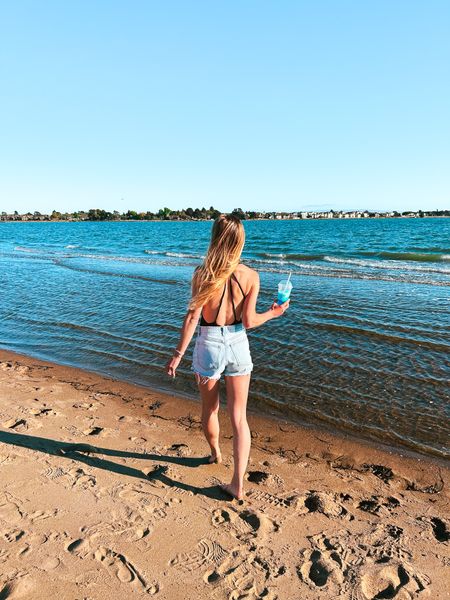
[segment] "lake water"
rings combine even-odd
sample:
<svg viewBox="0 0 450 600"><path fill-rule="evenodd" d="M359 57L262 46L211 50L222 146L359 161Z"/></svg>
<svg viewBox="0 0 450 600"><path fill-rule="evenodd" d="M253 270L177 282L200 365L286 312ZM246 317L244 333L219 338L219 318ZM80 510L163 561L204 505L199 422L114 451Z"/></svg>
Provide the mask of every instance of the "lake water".
<svg viewBox="0 0 450 600"><path fill-rule="evenodd" d="M254 364L249 406L301 422L320 424L363 437L443 457L448 442L450 358L450 218L417 219L245 221L246 239L242 262L259 271L261 282L258 311L266 311L275 297L280 276L292 271L293 289L290 308L284 316L248 332ZM0 223L0 269L2 285L0 300L0 346L20 353L96 371L115 377L180 393L199 396L190 369L193 341L173 382L165 375L164 366L177 341L189 298L191 274L206 252L213 222L107 222L43 223Z"/></svg>

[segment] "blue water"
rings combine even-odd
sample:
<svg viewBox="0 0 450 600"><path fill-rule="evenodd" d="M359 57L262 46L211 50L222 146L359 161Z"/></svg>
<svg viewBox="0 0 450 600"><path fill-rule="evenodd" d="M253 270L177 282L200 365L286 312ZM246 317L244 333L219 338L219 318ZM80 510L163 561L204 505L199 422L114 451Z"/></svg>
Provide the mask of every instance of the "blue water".
<svg viewBox="0 0 450 600"><path fill-rule="evenodd" d="M248 331L254 363L249 405L265 412L279 414L296 421L321 424L363 437L442 456L448 443L450 358L450 219L429 218L421 219L245 221L246 239L242 262L259 271L261 283L258 311L266 310L277 296L277 282L292 270L291 305L285 316ZM192 343L174 381L168 380L163 368L177 340L189 298L191 274L208 248L212 222L181 222L31 223L0 223L0 271L3 285L0 300L0 346L37 357L101 372L107 375L177 392L198 395L190 367Z"/></svg>

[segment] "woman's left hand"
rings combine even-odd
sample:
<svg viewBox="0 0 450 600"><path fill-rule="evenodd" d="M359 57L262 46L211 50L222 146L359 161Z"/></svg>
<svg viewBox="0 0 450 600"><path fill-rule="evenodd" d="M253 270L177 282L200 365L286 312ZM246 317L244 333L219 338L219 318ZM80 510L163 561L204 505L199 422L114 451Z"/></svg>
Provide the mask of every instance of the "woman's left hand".
<svg viewBox="0 0 450 600"><path fill-rule="evenodd" d="M181 361L181 357L179 356L172 356L169 360L166 365L166 371L169 377L175 378L175 376L176 370Z"/></svg>

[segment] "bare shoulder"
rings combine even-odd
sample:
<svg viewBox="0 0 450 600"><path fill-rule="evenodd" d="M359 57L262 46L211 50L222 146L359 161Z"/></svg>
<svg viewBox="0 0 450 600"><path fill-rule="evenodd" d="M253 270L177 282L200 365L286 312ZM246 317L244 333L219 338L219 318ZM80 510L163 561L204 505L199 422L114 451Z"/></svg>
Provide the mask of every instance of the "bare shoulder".
<svg viewBox="0 0 450 600"><path fill-rule="evenodd" d="M240 263L237 268L236 272L241 274L249 279L254 280L258 278L259 276L257 271L251 268L244 264Z"/></svg>
<svg viewBox="0 0 450 600"><path fill-rule="evenodd" d="M241 263L237 267L235 272L244 288L246 294L249 292L253 285L259 281L259 276L257 271Z"/></svg>

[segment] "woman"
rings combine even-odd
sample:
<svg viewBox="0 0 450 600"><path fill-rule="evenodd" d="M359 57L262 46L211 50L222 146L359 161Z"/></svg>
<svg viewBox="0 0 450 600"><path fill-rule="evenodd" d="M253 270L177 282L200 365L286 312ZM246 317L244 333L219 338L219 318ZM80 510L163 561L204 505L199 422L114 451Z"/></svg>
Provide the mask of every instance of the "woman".
<svg viewBox="0 0 450 600"><path fill-rule="evenodd" d="M245 230L239 218L231 214L222 214L214 221L209 248L202 264L195 269L192 280L192 295L182 327L180 339L173 356L166 365L167 374L175 378L175 372L190 342L200 319L200 324L195 344L191 369L194 371L202 402L202 428L211 449L210 462L222 463L219 441L219 377L224 374L227 397L227 409L231 419L233 438L234 472L230 484L219 484L222 490L236 499L242 499L244 479L249 457L251 438L246 415L246 409L251 373L253 367L246 330L259 326L271 319L281 316L289 306L289 300L281 305L274 302L268 310L262 313L255 312L260 283L257 272L239 262L245 241Z"/></svg>

